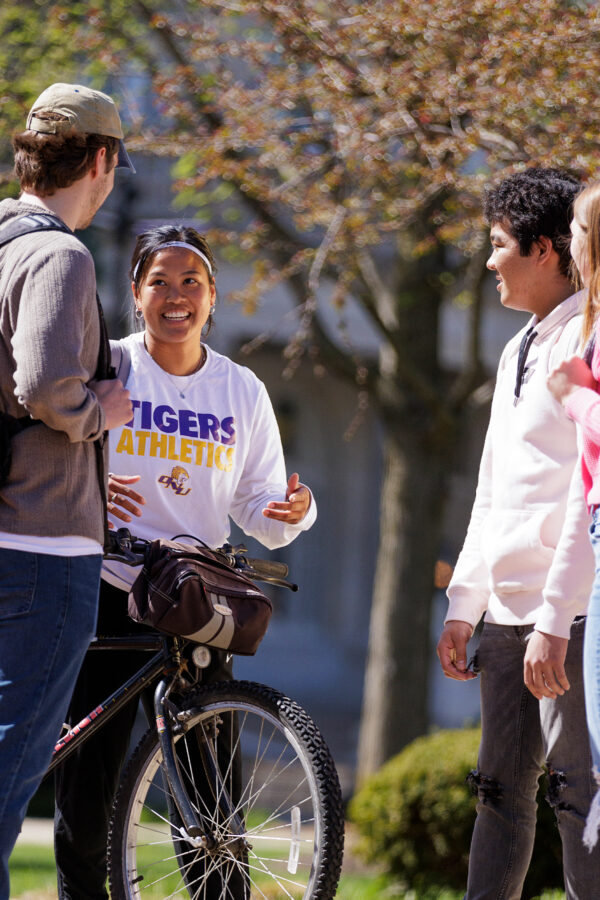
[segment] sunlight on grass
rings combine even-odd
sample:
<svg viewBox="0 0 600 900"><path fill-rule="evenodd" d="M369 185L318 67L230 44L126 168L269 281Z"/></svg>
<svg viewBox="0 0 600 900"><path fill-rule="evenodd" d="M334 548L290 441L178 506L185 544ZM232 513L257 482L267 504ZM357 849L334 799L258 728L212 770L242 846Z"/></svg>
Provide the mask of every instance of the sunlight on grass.
<svg viewBox="0 0 600 900"><path fill-rule="evenodd" d="M57 900L56 873L52 847L32 844L18 844L13 852L10 862L11 900ZM386 876L357 872L342 875L336 900L462 900L464 892L438 888L420 892L412 891L400 891ZM177 882L177 876L172 876L144 895L150 900L158 900L169 894L168 886L175 887ZM560 891L548 891L533 900L565 900L565 894ZM267 900L283 900L283 896L275 887L274 891L262 894Z"/></svg>
<svg viewBox="0 0 600 900"><path fill-rule="evenodd" d="M24 844L16 846L11 856L9 868L10 874L10 897L33 900L33 894L37 900L57 898L56 875L56 870L52 846Z"/></svg>

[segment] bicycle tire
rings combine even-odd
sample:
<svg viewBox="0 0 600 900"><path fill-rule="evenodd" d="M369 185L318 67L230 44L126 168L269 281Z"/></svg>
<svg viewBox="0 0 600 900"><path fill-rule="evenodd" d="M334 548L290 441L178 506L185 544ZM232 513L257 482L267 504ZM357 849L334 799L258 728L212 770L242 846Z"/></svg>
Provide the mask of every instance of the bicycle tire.
<svg viewBox="0 0 600 900"><path fill-rule="evenodd" d="M206 787L198 789L199 777L190 778L190 745L210 732L216 721L221 734L220 751L225 758L220 765L230 783L238 745L241 749L243 779L237 788L247 848L240 852L231 849L239 838L228 832L227 823L213 792L210 817L218 843L213 852L190 846L190 840L174 839L173 817L164 808L165 780L160 776L162 757L156 734L152 729L143 737L124 772L114 805L109 837L108 864L110 890L113 900L190 896L202 900L217 897L227 900L280 900L333 900L339 878L343 854L344 824L341 790L333 759L317 727L299 705L276 690L251 682L233 681L207 685L193 691L178 704L179 711L189 718L189 730L175 742L189 798L197 810L206 806ZM215 891L214 880L217 876L219 887Z"/></svg>

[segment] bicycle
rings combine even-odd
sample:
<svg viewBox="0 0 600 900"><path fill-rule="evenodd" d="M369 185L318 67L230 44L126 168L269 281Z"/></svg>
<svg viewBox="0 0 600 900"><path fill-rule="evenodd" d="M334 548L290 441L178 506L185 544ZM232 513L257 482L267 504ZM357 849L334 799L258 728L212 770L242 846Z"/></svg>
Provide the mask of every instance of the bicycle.
<svg viewBox="0 0 600 900"><path fill-rule="evenodd" d="M214 897L214 878L218 878L222 900L284 900L333 900L343 857L344 823L341 790L333 759L316 725L299 705L272 687L244 680L197 685L198 671L210 663L210 648L155 631L130 637L97 637L89 647L96 652L129 649L152 651L152 657L138 672L58 740L48 772L57 766L119 710L156 681L153 700L155 724L145 733L123 770L112 813L108 846L108 878L112 900L181 896L187 893L194 898ZM290 587L285 564L246 558L244 548L227 545L219 550L224 561L251 578ZM149 542L133 538L126 529L118 529L107 557L134 565L142 563Z"/></svg>

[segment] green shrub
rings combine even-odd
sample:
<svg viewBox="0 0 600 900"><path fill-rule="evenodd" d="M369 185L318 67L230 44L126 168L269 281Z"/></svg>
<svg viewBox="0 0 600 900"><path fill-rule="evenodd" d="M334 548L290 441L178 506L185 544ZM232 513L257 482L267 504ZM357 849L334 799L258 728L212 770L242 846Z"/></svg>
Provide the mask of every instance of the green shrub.
<svg viewBox="0 0 600 900"><path fill-rule="evenodd" d="M404 888L422 888L434 885L462 889L466 886L469 847L475 816L475 800L465 780L469 772L476 767L480 729L442 731L415 740L366 782L350 803L349 814L360 834L359 852L367 861L379 863L387 873L399 879ZM538 796L539 808L536 847L522 897L534 897L544 889L562 886L562 875L560 842L553 812L544 800L545 786L542 782Z"/></svg>

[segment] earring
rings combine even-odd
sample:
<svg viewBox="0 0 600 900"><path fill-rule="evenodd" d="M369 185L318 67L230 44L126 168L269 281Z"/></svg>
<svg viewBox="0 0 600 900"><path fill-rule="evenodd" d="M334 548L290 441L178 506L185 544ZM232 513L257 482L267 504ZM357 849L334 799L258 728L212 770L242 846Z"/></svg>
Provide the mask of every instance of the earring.
<svg viewBox="0 0 600 900"><path fill-rule="evenodd" d="M215 305L212 305L209 310L209 316L211 316L212 317L215 311Z"/></svg>
<svg viewBox="0 0 600 900"><path fill-rule="evenodd" d="M143 317L143 313L141 309L142 308L136 308L135 315L137 319L142 319Z"/></svg>

